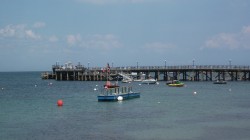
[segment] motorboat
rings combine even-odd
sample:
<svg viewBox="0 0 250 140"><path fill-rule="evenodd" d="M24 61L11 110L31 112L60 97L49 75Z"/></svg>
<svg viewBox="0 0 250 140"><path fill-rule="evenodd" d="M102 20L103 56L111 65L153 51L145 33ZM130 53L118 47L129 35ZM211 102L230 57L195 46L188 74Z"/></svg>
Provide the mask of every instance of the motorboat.
<svg viewBox="0 0 250 140"><path fill-rule="evenodd" d="M153 79L144 79L146 80L142 80L142 84L156 84L157 80Z"/></svg>
<svg viewBox="0 0 250 140"><path fill-rule="evenodd" d="M184 83L179 81L180 80L172 80L174 81L170 81L165 84L171 87L183 87L184 85Z"/></svg>
<svg viewBox="0 0 250 140"><path fill-rule="evenodd" d="M123 78L122 83L129 83L133 81L129 79L128 79L124 79Z"/></svg>

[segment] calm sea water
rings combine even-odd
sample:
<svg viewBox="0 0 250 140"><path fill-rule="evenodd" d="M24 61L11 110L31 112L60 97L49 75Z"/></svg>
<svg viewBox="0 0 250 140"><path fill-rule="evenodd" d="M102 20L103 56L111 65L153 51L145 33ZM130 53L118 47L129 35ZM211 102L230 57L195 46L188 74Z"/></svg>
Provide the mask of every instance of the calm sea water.
<svg viewBox="0 0 250 140"><path fill-rule="evenodd" d="M185 82L186 87L181 88L167 87L163 81L158 85L140 85L136 82L132 83L133 89L141 92L141 98L117 102L98 102L96 96L98 92L94 91L94 88L102 87L103 82L64 81L42 80L39 72L21 72L17 73L0 73L0 139L5 140L33 140L56 139L60 140L77 139L83 139L94 140L99 139L106 140L125 139L151 140L155 139L160 140L209 140L213 139L242 140L250 140L250 82L229 82L225 85L215 85L211 82ZM57 107L57 99L63 99L64 103L64 107ZM124 83L120 85L129 85Z"/></svg>

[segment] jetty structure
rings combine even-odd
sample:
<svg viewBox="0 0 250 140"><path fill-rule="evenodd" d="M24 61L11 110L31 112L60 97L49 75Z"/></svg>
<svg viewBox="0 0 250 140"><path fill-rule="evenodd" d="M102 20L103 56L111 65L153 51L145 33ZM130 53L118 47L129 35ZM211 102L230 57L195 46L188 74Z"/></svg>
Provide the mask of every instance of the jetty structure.
<svg viewBox="0 0 250 140"><path fill-rule="evenodd" d="M103 67L85 67L79 63L75 66L70 62L63 65L59 65L59 62L52 66L52 72L45 72L41 74L42 79L54 79L60 81L66 80L69 81L104 81L108 80L112 81L121 80L124 76L136 80L144 76L144 79L153 78L159 81L179 80L182 81L214 81L218 80L229 81L250 81L250 66L234 65L194 65L160 66L130 66L116 67L110 66L110 75L108 78L106 75Z"/></svg>

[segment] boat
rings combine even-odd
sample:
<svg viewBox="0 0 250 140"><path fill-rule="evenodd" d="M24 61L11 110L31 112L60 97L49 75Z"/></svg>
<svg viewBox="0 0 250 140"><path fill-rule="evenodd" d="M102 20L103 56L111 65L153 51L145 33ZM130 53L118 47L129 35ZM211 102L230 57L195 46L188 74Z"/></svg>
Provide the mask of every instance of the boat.
<svg viewBox="0 0 250 140"><path fill-rule="evenodd" d="M97 97L99 102L100 101L119 101L129 99L135 98L139 98L140 96L140 92L134 92L132 91L132 87L120 87L116 84L111 84L110 80L109 82L108 80L104 86L104 87L101 91L101 92ZM107 79L109 79L110 73L110 68L108 62L106 68L103 68L107 75Z"/></svg>
<svg viewBox="0 0 250 140"><path fill-rule="evenodd" d="M117 83L113 84L109 81L107 81L104 85L105 88L112 88L119 87L119 85Z"/></svg>
<svg viewBox="0 0 250 140"><path fill-rule="evenodd" d="M153 79L144 79L146 80L142 80L142 84L156 84L157 80Z"/></svg>
<svg viewBox="0 0 250 140"><path fill-rule="evenodd" d="M102 91L101 92L97 97L99 102L103 102L107 101L105 102L114 101L120 101L130 99L136 98L140 98L140 92L134 92L132 91L132 87L117 87L113 88L106 88Z"/></svg>
<svg viewBox="0 0 250 140"><path fill-rule="evenodd" d="M183 87L184 85L184 83L177 80L174 80L170 82L165 83L169 86L172 87Z"/></svg>
<svg viewBox="0 0 250 140"><path fill-rule="evenodd" d="M110 67L108 62L106 68L103 68L103 72L107 73L106 74L107 80L105 84L104 85L105 88L111 88L120 87L118 85L118 81L114 84L113 84L109 81L110 77Z"/></svg>
<svg viewBox="0 0 250 140"><path fill-rule="evenodd" d="M122 83L129 83L133 81L129 79L128 79L124 79L123 78Z"/></svg>
<svg viewBox="0 0 250 140"><path fill-rule="evenodd" d="M213 83L215 84L227 84L227 82L222 80L218 80Z"/></svg>

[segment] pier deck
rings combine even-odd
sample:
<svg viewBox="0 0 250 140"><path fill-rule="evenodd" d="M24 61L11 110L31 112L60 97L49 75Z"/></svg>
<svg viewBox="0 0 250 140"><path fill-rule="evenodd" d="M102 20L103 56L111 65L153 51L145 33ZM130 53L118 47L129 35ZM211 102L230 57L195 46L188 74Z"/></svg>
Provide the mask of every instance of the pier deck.
<svg viewBox="0 0 250 140"><path fill-rule="evenodd" d="M110 80L117 80L117 77L119 77L119 73L124 73L130 75L133 73L137 73L137 78L143 75L147 78L151 77L156 79L166 81L171 80L194 81L203 81L226 80L237 81L241 80L243 81L250 80L250 66L228 65L183 65L181 66L143 66L137 67L139 66L115 67L110 67L110 75L108 78ZM82 66L77 66L74 68L68 68L66 69L61 66L57 65L52 65L52 73L46 73L41 77L45 77L44 79L66 80L91 81L102 81L107 80L107 75L103 70L103 67L92 67L86 68Z"/></svg>

